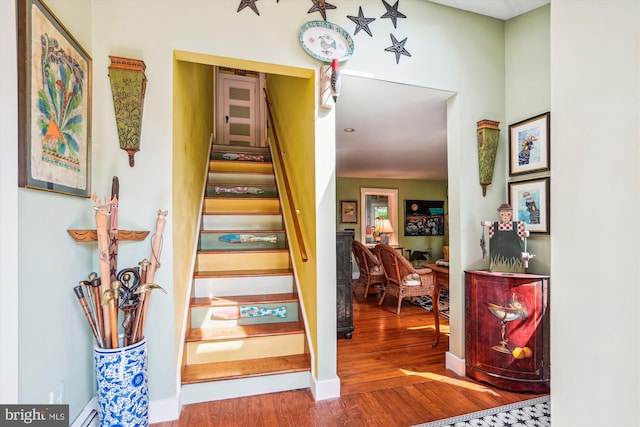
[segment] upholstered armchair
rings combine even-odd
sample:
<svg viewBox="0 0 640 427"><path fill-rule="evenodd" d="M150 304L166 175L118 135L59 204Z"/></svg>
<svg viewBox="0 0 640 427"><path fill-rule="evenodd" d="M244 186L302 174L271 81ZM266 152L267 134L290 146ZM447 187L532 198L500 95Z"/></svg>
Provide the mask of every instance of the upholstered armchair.
<svg viewBox="0 0 640 427"><path fill-rule="evenodd" d="M352 251L358 267L360 275L354 291L360 283L365 285L364 298L367 298L369 290L372 285L383 285L386 281L386 277L378 259L376 257L366 246L357 240L352 240Z"/></svg>
<svg viewBox="0 0 640 427"><path fill-rule="evenodd" d="M382 265L385 273L386 281L385 289L379 301L379 305L383 304L384 299L387 294L395 296L398 300L397 305L396 314L400 313L402 300L406 297L417 296L430 296L432 299L433 312L435 319L436 339L433 346L437 346L439 339L439 320L438 307L440 288L437 284L435 278L435 274L430 268L416 268L393 248L391 246L383 244L378 244L375 248L376 254Z"/></svg>

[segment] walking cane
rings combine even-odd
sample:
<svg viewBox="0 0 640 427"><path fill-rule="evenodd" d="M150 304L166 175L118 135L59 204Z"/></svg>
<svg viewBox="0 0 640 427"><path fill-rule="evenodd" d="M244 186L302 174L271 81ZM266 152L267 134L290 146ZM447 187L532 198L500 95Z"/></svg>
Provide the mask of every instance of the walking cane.
<svg viewBox="0 0 640 427"><path fill-rule="evenodd" d="M143 339L144 335L144 330L151 293L152 289L160 289L163 293L167 293L165 289L158 285L152 283L149 283L142 285L134 292L140 295L140 300L139 305L143 306L138 308L139 312L136 321L137 327L133 329L137 340ZM150 295L145 295L148 293Z"/></svg>
<svg viewBox="0 0 640 427"><path fill-rule="evenodd" d="M102 338L102 342L106 345L107 344L104 331L104 323L103 312L100 295L101 281L99 277L96 277L93 274L89 277L94 277L91 281L91 285L93 290L94 301L96 316L97 326L100 333L100 337Z"/></svg>
<svg viewBox="0 0 640 427"><path fill-rule="evenodd" d="M88 308L87 303L82 290L82 286L78 284L74 289L76 295L81 305L83 311L91 329L95 339L99 347L104 348L104 344L100 338L98 334L97 328L95 322L93 320Z"/></svg>
<svg viewBox="0 0 640 427"><path fill-rule="evenodd" d="M117 322L117 308L115 304L114 290L108 289L103 292L103 306L108 307L111 332L111 348L115 349L119 347L118 345Z"/></svg>

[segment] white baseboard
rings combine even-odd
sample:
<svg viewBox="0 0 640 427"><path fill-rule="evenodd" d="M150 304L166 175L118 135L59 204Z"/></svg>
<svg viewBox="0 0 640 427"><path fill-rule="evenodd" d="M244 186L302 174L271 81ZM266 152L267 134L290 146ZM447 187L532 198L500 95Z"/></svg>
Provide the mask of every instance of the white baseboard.
<svg viewBox="0 0 640 427"><path fill-rule="evenodd" d="M172 398L150 401L149 404L149 424L171 421L179 418L180 409L179 400L176 396ZM98 409L97 396L94 396L87 404L70 427L99 427Z"/></svg>
<svg viewBox="0 0 640 427"><path fill-rule="evenodd" d="M466 376L466 369L465 360L458 357L449 351L448 350L445 354L445 365L446 369L448 369L461 376Z"/></svg>
<svg viewBox="0 0 640 427"><path fill-rule="evenodd" d="M311 378L310 390L316 401L324 400L334 398L340 397L340 379L336 377L330 380L318 381L312 376Z"/></svg>

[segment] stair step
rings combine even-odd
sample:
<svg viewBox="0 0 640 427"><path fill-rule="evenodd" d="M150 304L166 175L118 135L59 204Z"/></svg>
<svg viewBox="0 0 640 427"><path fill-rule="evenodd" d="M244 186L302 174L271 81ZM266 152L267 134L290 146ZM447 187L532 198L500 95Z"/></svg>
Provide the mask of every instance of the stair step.
<svg viewBox="0 0 640 427"><path fill-rule="evenodd" d="M211 146L211 151L232 152L236 152L240 151L248 153L270 153L269 147L263 147L235 145L227 145L215 144Z"/></svg>
<svg viewBox="0 0 640 427"><path fill-rule="evenodd" d="M305 347L304 325L300 322L284 322L282 323L275 323L255 324L243 326L234 326L215 328L197 328L189 330L186 340L186 365L201 363L219 362L237 360L244 360L265 357L272 357L304 353Z"/></svg>
<svg viewBox="0 0 640 427"><path fill-rule="evenodd" d="M282 269L280 270L252 270L230 271L204 271L198 272L194 275L193 296L197 298L210 298L233 296L241 294L249 296L253 296L262 294L283 293L290 293L294 291L293 273L291 269Z"/></svg>
<svg viewBox="0 0 640 427"><path fill-rule="evenodd" d="M266 250L279 249L283 249L287 248L287 244L286 235L284 230L247 231L234 230L214 231L204 230L200 232L199 245L199 250L204 251L213 251L217 250L230 251L239 251L259 249Z"/></svg>
<svg viewBox="0 0 640 427"><path fill-rule="evenodd" d="M182 377L182 384L193 384L206 382L262 376L288 373L310 371L310 363L306 354L296 354L277 357L251 359L238 361L210 363L193 365L187 365L184 370Z"/></svg>
<svg viewBox="0 0 640 427"><path fill-rule="evenodd" d="M210 198L205 198L203 212L205 214L229 214L233 213L244 214L250 213L265 214L281 214L280 202L278 198L264 199L243 199L221 198Z"/></svg>
<svg viewBox="0 0 640 427"><path fill-rule="evenodd" d="M281 214L264 215L256 214L241 215L239 214L205 214L202 219L202 230L213 231L229 230L233 229L241 231L252 230L282 230L284 227L282 216Z"/></svg>
<svg viewBox="0 0 640 427"><path fill-rule="evenodd" d="M273 174L273 166L271 162L260 162L238 161L216 160L209 160L209 171L214 172L232 172L255 173L269 173Z"/></svg>
<svg viewBox="0 0 640 427"><path fill-rule="evenodd" d="M275 176L272 171L268 173L255 173L235 172L232 171L228 172L208 172L208 183L231 184L261 185L268 184L275 184Z"/></svg>
<svg viewBox="0 0 640 427"><path fill-rule="evenodd" d="M223 297L216 297L210 298L200 297L192 298L190 305L192 307L222 307L238 305L248 305L274 303L296 302L298 299L297 294L293 293L282 293L278 294L243 295L231 295Z"/></svg>
<svg viewBox="0 0 640 427"><path fill-rule="evenodd" d="M212 150L210 154L210 160L217 160L233 162L247 161L250 162L272 162L271 156L269 152L255 152L247 151L240 149L236 150L223 150L225 151Z"/></svg>
<svg viewBox="0 0 640 427"><path fill-rule="evenodd" d="M223 184L208 184L205 191L206 197L235 198L274 198L278 197L278 191L275 185L245 185Z"/></svg>
<svg viewBox="0 0 640 427"><path fill-rule="evenodd" d="M276 323L295 322L299 320L298 313L299 311L298 300L290 302L230 305L221 307L219 306L191 306L190 327L204 329L217 329L226 330L231 326L245 326L272 323ZM265 312L268 314L260 314Z"/></svg>
<svg viewBox="0 0 640 427"><path fill-rule="evenodd" d="M268 270L287 269L291 268L290 258L288 250L274 250L270 251L258 250L251 250L239 252L232 251L220 252L212 252L198 251L196 258L196 271L211 271L242 270L248 267L254 270Z"/></svg>

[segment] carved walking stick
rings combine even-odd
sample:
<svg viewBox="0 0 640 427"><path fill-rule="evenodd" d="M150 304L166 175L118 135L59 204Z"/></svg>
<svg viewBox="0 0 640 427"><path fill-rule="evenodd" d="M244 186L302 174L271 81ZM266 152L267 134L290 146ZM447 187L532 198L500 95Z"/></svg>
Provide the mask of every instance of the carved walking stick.
<svg viewBox="0 0 640 427"><path fill-rule="evenodd" d="M108 289L103 292L103 306L108 307L109 313L110 325L111 333L111 348L115 349L119 347L118 343L117 326L117 314L116 299L114 296L114 289Z"/></svg>
<svg viewBox="0 0 640 427"><path fill-rule="evenodd" d="M95 216L98 245L98 251L100 268L101 284L102 291L110 290L110 279L109 248L108 219L110 212L110 206L114 203L113 200L101 203L97 195L93 193L93 200L96 205L94 208L96 212ZM111 343L111 331L110 312L108 308L102 307L103 311L105 343Z"/></svg>
<svg viewBox="0 0 640 427"><path fill-rule="evenodd" d="M110 283L113 283L117 278L118 239L118 233L119 185L119 181L117 176L112 177L112 190L111 195L112 201L110 213L109 240L109 253L110 275Z"/></svg>
<svg viewBox="0 0 640 427"><path fill-rule="evenodd" d="M99 277L95 277L94 272L90 276L91 284L93 291L95 309L98 328L102 341L106 345L105 331L103 315L103 310L101 302L100 291L101 285L101 281Z"/></svg>
<svg viewBox="0 0 640 427"><path fill-rule="evenodd" d="M156 270L160 268L160 264L159 259L162 242L162 236L166 221L166 216L168 215L168 211L158 210L157 214L156 229L155 233L153 237L152 246L152 250L150 258L151 263L148 269L146 277L146 283L153 283Z"/></svg>
<svg viewBox="0 0 640 427"><path fill-rule="evenodd" d="M138 314L136 318L136 325L137 325L134 329L134 335L136 342L144 337L144 330L147 312L152 289L160 289L163 293L167 293L165 289L158 285L152 283L148 283L141 286L134 292L140 296L139 303Z"/></svg>
<svg viewBox="0 0 640 427"><path fill-rule="evenodd" d="M99 347L104 348L104 344L100 338L97 329L96 325L91 316L82 290L82 285L77 285L79 286L74 287L74 290L83 310L93 334L96 341Z"/></svg>

